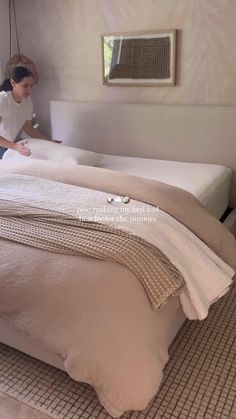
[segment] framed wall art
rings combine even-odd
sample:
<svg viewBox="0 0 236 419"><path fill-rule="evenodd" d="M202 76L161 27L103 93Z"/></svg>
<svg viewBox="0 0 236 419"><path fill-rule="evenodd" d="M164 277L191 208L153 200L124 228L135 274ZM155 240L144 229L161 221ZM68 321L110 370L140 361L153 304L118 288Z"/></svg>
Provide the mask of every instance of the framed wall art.
<svg viewBox="0 0 236 419"><path fill-rule="evenodd" d="M103 74L103 84L108 85L175 85L175 79L176 42L176 30L165 30L161 31L143 32L130 33L102 34L102 52Z"/></svg>

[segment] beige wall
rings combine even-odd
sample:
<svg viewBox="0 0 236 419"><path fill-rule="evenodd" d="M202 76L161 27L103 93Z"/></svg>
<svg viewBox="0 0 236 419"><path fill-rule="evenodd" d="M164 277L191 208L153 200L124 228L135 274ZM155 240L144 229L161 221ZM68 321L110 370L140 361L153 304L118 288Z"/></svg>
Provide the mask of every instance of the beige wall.
<svg viewBox="0 0 236 419"><path fill-rule="evenodd" d="M137 103L186 104L236 104L236 0L16 0L17 14L22 52L31 57L37 66L40 77L40 85L35 88L34 99L37 112L44 126L48 127L49 99L97 101L108 101ZM106 87L102 85L100 34L106 32L163 29L177 28L180 32L178 52L178 85L174 87Z"/></svg>
<svg viewBox="0 0 236 419"><path fill-rule="evenodd" d="M0 82L1 84L3 77L4 79L5 67L6 63L9 58L9 31L8 10L8 0L0 0Z"/></svg>

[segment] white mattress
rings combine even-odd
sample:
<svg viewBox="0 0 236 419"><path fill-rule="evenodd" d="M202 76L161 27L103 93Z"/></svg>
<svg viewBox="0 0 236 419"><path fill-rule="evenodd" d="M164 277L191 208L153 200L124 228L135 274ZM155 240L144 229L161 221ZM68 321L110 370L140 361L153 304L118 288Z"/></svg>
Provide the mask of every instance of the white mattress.
<svg viewBox="0 0 236 419"><path fill-rule="evenodd" d="M171 161L140 158L109 155L104 155L99 167L110 169L164 182L171 185L179 187L192 193L205 207L211 213L219 219L222 215L229 204L229 195L232 172L229 168L222 166L213 164L193 163Z"/></svg>

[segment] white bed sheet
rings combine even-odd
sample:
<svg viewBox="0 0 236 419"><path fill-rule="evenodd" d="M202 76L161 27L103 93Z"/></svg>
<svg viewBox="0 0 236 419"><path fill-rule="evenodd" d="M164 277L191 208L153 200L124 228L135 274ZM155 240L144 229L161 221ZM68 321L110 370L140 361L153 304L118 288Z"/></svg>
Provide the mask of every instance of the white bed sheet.
<svg viewBox="0 0 236 419"><path fill-rule="evenodd" d="M229 196L232 173L231 169L220 165L199 163L194 163L171 161L121 156L109 155L104 155L99 167L110 169L164 182L171 185L179 187L192 193L204 206L211 213L219 219L226 209L229 203Z"/></svg>

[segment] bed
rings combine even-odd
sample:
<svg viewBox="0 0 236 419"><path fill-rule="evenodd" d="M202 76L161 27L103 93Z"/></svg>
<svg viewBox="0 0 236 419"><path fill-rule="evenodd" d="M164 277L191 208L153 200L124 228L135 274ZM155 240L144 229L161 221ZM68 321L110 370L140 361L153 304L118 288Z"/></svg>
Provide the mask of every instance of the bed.
<svg viewBox="0 0 236 419"><path fill-rule="evenodd" d="M105 155L97 167L75 166L40 160L10 162L2 161L0 167L0 191L2 200L12 200L14 204L34 202L37 208L53 211L59 208L64 213L73 215L80 199L86 204L83 208L86 216L92 215L91 208L103 208L106 201L106 207L122 208L126 205L115 199L129 195L129 205L144 216L153 215L153 207L158 208L153 196L157 194L155 178L173 185L173 192L181 195L180 200L186 211L173 206L171 217L167 211L158 211L159 223L139 222L109 220L105 223L136 234L137 224L142 238L157 246L156 240L179 270L185 273L185 279L189 277L188 291L172 298L158 310L154 310L142 285L130 269L111 260L105 261L84 256L75 259L72 255L60 255L40 249L28 252L27 247L6 242L1 251L2 264L8 254L14 263L7 267L6 278L11 283L12 275L18 276L18 285L24 285L34 274L36 266L43 268L43 289L37 289L37 283L33 292L34 316L27 316L22 305L27 299L27 291L22 291L22 304L17 300L18 289L12 286L11 293L3 288L1 303L0 337L1 341L66 371L75 379L93 385L103 406L112 416L117 417L127 410L139 410L144 408L157 391L161 381L164 366L168 360L168 347L187 316L203 319L207 314L210 304L226 292L230 286L234 274L236 249L234 237L215 219L221 217L229 203L231 170L222 166L206 165L159 161L158 170L156 162L154 175L154 160L139 160L111 155ZM37 297L48 293L51 299L49 312L54 329L45 330L46 318L39 324L37 314L45 303L42 297L37 304ZM213 285L202 298L196 290L199 278L191 284L190 277L197 274L189 271L191 266L198 266L198 277L206 276ZM199 235L207 241L213 239L214 253L204 243L181 224L186 215L185 223L194 230L199 228L196 213L201 218ZM73 334L60 336L60 331L68 321L72 326ZM77 352L76 357L70 350L74 343L70 338L77 335ZM70 279L65 282L62 276L63 266L67 267ZM161 208L166 206L161 182ZM22 252L31 261L21 264ZM58 281L49 279L53 268ZM80 272L79 280L75 282L74 272ZM196 196L203 203L199 204L188 192ZM54 297L55 282L60 293ZM53 311L60 301L61 311ZM183 187L187 192L182 192L174 187ZM132 175L144 175L145 180ZM114 202L108 203L107 199L112 197ZM67 297L70 304L63 304ZM194 183L189 179L192 172ZM208 225L210 234L205 232ZM194 302L193 312L190 302ZM103 186L99 183L102 176ZM209 210L204 212L203 205ZM223 254L216 256L215 251ZM13 259L18 253L19 259Z"/></svg>
<svg viewBox="0 0 236 419"><path fill-rule="evenodd" d="M209 164L193 163L151 159L127 157L111 155L105 155L98 165L103 168L110 169L164 182L171 185L181 188L193 194L204 206L207 210L220 219L220 218L229 205L230 190L232 175L232 170L224 166Z"/></svg>

